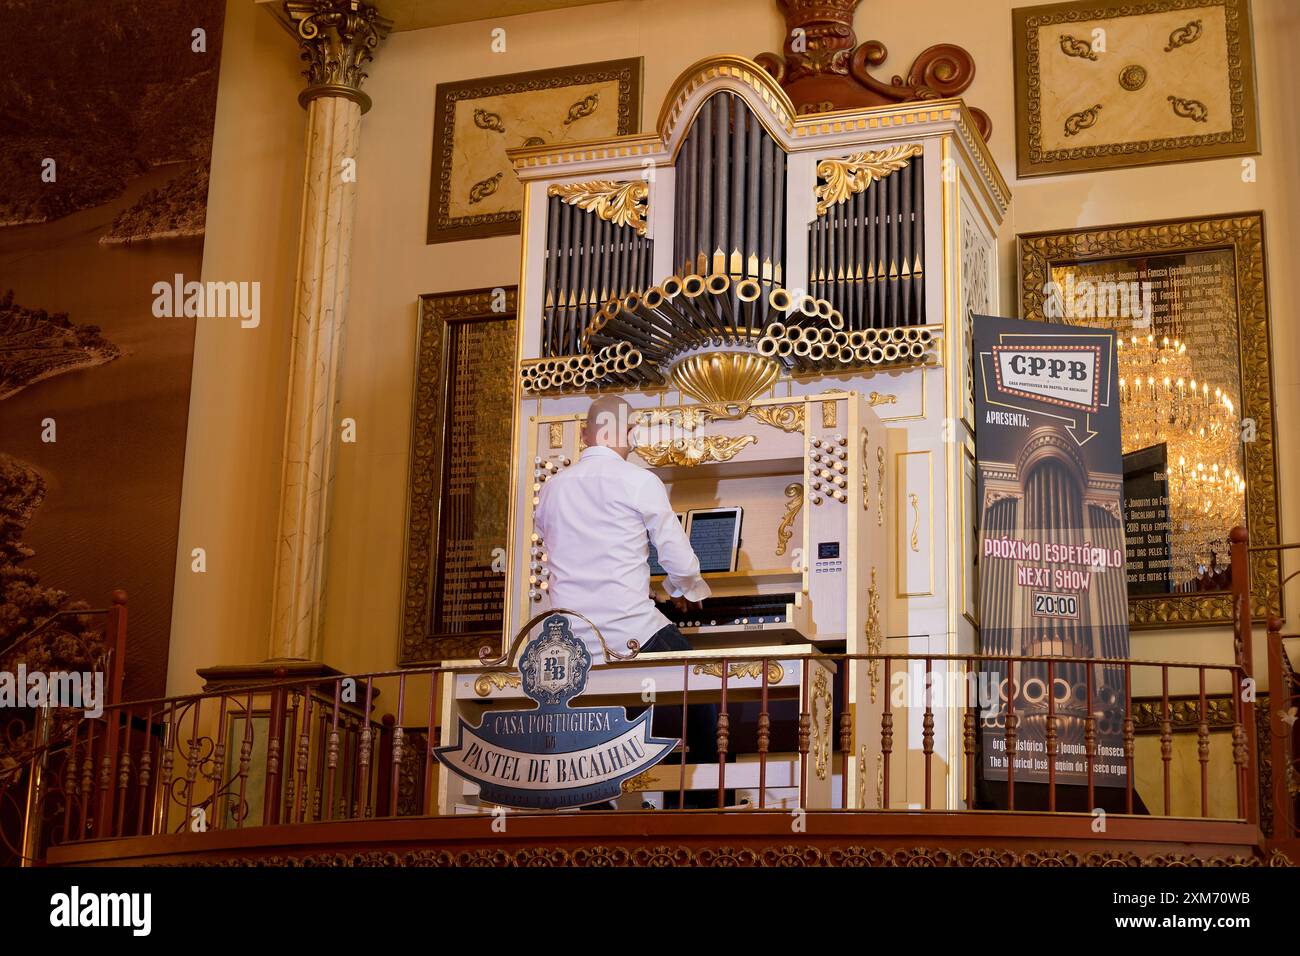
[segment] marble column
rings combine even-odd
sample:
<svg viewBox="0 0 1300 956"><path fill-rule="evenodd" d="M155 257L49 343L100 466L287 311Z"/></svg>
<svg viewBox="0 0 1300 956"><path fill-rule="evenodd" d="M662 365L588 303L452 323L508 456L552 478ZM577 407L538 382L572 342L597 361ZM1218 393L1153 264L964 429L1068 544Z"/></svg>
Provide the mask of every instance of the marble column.
<svg viewBox="0 0 1300 956"><path fill-rule="evenodd" d="M307 112L306 159L296 282L276 553L270 659L321 660L321 640L331 488L340 435L336 411L347 304L356 183L356 163L361 116L372 104L360 87L366 76L362 68L392 26L371 5L359 0L285 0L284 9L295 29L309 84L298 97Z"/></svg>

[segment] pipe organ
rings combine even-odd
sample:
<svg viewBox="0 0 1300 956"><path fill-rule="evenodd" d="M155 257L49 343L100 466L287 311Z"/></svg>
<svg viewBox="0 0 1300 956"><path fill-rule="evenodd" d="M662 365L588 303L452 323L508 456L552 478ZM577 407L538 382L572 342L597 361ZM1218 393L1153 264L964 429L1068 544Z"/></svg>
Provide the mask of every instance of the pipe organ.
<svg viewBox="0 0 1300 956"><path fill-rule="evenodd" d="M955 654L975 652L975 519L969 314L997 311L997 234L1010 194L961 100L938 100L800 116L772 78L751 60L723 55L695 64L673 84L653 132L593 143L525 147L509 153L525 189L518 322L518 373L507 599L508 635L550 606L546 547L531 520L542 483L580 458L582 417L596 392L617 391L636 409L635 463L659 473L678 512L737 506L743 513L736 570L707 575L715 598L702 611L679 620L703 657L723 648L771 655L767 686L775 699L810 688L814 755L807 799L819 806L839 806L843 774L852 807L880 807L883 783L878 754L887 687L879 662L850 661L847 685L853 726L843 738L831 699L843 678L823 652ZM933 807L960 803L962 731L956 720L922 730L914 700L893 700L890 806L922 805L922 748L947 759L928 796ZM458 680L442 695L445 727L456 712L517 704L521 692L508 681ZM728 674L728 700L738 705L758 694L758 667ZM660 667L648 652L637 659L661 688L680 690L682 667ZM692 699L718 693L717 666L696 665L689 678ZM727 784L744 790L743 772L727 764ZM640 680L628 677L627 704L639 704ZM472 793L444 792L447 805L472 802ZM617 688L600 684L608 700L619 700ZM698 786L709 787L708 767L700 767Z"/></svg>

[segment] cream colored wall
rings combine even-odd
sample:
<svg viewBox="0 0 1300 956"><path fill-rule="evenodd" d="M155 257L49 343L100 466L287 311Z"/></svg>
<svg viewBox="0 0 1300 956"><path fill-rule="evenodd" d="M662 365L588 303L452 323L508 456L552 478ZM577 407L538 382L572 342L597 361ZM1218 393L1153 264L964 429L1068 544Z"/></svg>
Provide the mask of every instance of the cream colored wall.
<svg viewBox="0 0 1300 956"><path fill-rule="evenodd" d="M772 0L625 0L621 2L392 35L381 47L366 86L376 105L363 119L350 309L339 414L357 419L358 443L343 447L336 477L328 572L325 660L348 672L392 667L397 641L416 297L420 294L516 283L519 239L510 237L429 246L425 243L435 86L439 82L626 56L644 56L643 128L651 128L671 81L688 65L712 53L778 50L784 25ZM263 11L250 19L247 0L231 0L222 73L204 275L263 276L263 310L276 316L256 334L200 329L186 471L170 691L192 688L194 666L260 660L265 653L287 336L286 326L295 244L303 115L295 103L297 59L292 43ZM1263 147L1256 184L1242 183L1238 158L1016 181L1010 9L1025 0L919 0L886 17L881 0L865 0L857 22L859 40L880 39L892 52L880 76L904 72L914 55L929 44L951 40L974 54L978 75L966 98L993 118L992 150L1015 195L1001 239L1003 312L1014 315L1016 232L1263 209L1266 220L1279 436L1293 433L1300 404L1296 323L1290 314L1300 289L1290 258L1300 217L1300 187L1291 171L1300 133L1288 102L1300 79L1293 51L1300 37L1300 5L1290 0L1254 0ZM1136 632L1134 657L1229 660L1227 633ZM1283 489L1300 489L1300 441L1283 439L1278 450ZM188 550L199 538L211 543L207 576L188 574ZM1286 539L1300 538L1300 515L1284 512ZM506 29L506 53L492 53L490 30Z"/></svg>
<svg viewBox="0 0 1300 956"><path fill-rule="evenodd" d="M202 279L260 282L261 325L248 329L224 319L200 320L197 326L181 511L167 691L171 694L190 693L200 685L194 669L219 663L243 663L263 660L269 645L270 607L289 349L288 333L295 268L304 155L304 113L295 100L302 81L291 38L271 17L245 0L228 0L216 117ZM206 572L191 571L193 548L206 550Z"/></svg>

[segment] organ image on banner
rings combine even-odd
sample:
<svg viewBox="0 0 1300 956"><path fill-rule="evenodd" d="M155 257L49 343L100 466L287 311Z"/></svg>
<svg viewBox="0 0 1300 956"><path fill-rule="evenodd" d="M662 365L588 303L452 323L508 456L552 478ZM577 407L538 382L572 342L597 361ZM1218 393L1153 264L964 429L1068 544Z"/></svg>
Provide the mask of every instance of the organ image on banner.
<svg viewBox="0 0 1300 956"><path fill-rule="evenodd" d="M981 653L996 656L1121 659L1128 655L1123 480L1114 332L975 315L974 333L980 558ZM1055 748L1054 783L1087 785L1090 747L1094 786L1123 786L1127 780L1122 735L1127 690L1123 666L1102 663L1022 661L989 666L981 676L999 689L981 715L982 772L985 780L1006 781L1012 748L1015 782L1049 783L1049 748Z"/></svg>

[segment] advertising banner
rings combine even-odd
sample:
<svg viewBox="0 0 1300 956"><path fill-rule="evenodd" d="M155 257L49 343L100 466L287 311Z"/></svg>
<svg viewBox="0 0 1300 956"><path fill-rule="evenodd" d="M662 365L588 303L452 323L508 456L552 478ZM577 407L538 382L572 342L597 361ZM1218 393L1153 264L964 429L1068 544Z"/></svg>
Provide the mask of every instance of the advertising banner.
<svg viewBox="0 0 1300 956"><path fill-rule="evenodd" d="M1124 487L1114 332L975 315L974 326L977 492L980 517L980 596L981 652L993 656L1120 659L1128 656ZM989 691L981 694L982 769L985 780L1006 781L1011 759L1016 783L1049 782L1049 748L1054 750L1056 784L1087 784L1090 746L1095 786L1122 786L1127 782L1122 737L1126 692L1125 671L1119 664L1015 660L988 666L980 676Z"/></svg>

